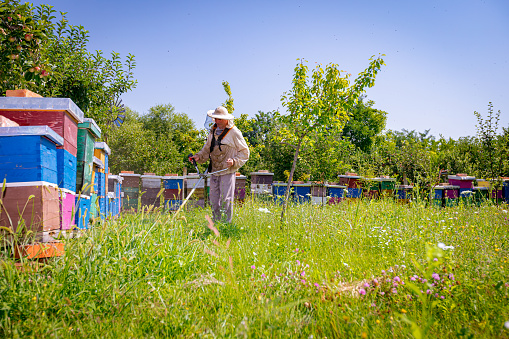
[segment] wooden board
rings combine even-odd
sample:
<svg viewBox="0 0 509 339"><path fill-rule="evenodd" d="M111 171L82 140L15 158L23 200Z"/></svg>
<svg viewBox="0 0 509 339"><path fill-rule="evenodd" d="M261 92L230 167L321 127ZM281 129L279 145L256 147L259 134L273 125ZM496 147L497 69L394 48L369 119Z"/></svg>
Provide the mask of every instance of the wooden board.
<svg viewBox="0 0 509 339"><path fill-rule="evenodd" d="M57 168L58 186L65 189L72 191L76 191L76 176L77 162L76 157L66 150L64 149L58 149L57 152Z"/></svg>
<svg viewBox="0 0 509 339"><path fill-rule="evenodd" d="M45 258L51 257L62 256L65 252L65 247L64 243L60 242L52 242L50 243L38 243L19 246L15 247L15 258L19 259L23 257L28 259Z"/></svg>

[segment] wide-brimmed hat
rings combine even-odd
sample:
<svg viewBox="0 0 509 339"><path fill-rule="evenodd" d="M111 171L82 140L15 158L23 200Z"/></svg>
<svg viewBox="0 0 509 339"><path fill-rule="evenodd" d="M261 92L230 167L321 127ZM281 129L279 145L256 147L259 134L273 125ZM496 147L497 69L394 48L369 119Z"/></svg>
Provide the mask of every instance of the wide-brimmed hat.
<svg viewBox="0 0 509 339"><path fill-rule="evenodd" d="M234 119L234 116L232 114L228 113L227 109L221 106L220 106L215 109L216 110L211 110L207 111L207 115L210 117L215 119L232 120Z"/></svg>

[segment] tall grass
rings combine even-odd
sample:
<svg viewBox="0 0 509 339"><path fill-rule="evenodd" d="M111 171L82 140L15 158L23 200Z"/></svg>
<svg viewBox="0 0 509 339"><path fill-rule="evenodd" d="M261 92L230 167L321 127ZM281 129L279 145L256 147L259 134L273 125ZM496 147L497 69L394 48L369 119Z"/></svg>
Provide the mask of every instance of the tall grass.
<svg viewBox="0 0 509 339"><path fill-rule="evenodd" d="M211 227L205 217L211 211L198 209L183 212L177 220L163 212L124 214L117 220L99 224L79 238L66 240L66 256L49 260L39 269L17 270L7 248L2 251L0 274L0 336L109 337L170 337L174 336L265 337L406 337L508 337L509 332L503 325L509 318L508 294L509 288L507 256L508 213L504 208L487 204L481 207L463 206L442 209L428 208L422 202L404 206L387 199L329 206L300 205L289 208L285 225L279 222L280 206L252 200L235 209L234 225L217 224Z"/></svg>

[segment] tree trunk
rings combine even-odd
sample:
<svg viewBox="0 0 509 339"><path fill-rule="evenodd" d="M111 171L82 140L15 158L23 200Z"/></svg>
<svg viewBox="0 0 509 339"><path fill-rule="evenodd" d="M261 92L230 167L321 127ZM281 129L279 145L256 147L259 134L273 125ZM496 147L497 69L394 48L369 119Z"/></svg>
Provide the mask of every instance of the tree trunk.
<svg viewBox="0 0 509 339"><path fill-rule="evenodd" d="M290 193L290 188L293 177L295 170L299 152L304 137L301 137L295 149L294 158L292 166L288 180L287 189L285 194L285 198L283 203L283 207L281 215L281 222L284 222L285 211L286 211L287 206Z"/></svg>

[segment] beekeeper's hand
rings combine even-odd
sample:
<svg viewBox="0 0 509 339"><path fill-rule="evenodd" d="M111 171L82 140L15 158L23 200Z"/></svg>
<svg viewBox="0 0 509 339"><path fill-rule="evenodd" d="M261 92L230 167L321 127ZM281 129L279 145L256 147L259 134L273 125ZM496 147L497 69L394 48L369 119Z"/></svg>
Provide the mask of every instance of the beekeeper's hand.
<svg viewBox="0 0 509 339"><path fill-rule="evenodd" d="M233 159L229 158L228 160L227 158L227 167L229 167L233 166L234 162Z"/></svg>

